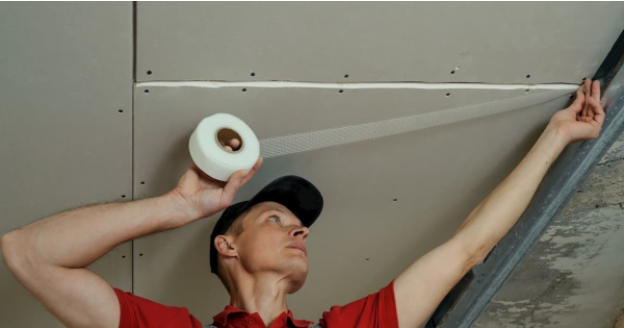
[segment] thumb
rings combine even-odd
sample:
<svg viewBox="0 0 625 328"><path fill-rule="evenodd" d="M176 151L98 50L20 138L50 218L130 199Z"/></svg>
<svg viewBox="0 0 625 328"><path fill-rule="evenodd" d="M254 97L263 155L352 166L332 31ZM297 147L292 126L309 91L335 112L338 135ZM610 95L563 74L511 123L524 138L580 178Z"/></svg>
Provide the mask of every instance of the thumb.
<svg viewBox="0 0 625 328"><path fill-rule="evenodd" d="M239 170L232 174L224 187L223 193L223 197L229 200L229 204L233 200L236 193L243 184L244 179L247 174L248 170Z"/></svg>

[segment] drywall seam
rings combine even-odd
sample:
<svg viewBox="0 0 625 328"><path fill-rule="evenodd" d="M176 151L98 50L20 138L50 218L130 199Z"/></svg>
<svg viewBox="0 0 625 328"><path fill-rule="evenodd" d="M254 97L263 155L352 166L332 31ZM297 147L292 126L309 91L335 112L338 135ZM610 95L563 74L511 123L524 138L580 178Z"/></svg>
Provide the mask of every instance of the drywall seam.
<svg viewBox="0 0 625 328"><path fill-rule="evenodd" d="M148 88L157 86L167 88L178 87L215 89L233 87L242 88L279 88L286 89L290 88L357 89L405 89L434 90L439 89L448 90L452 89L509 90L521 89L526 91L520 96L450 108L433 112L420 113L409 116L353 125L341 126L333 128L274 137L260 140L260 155L265 158L286 155L395 135L458 122L537 105L568 95L578 87L570 84L543 84L537 85L509 84L443 83L315 83L289 82L260 82L256 81L246 82L190 81L166 82L162 81L158 82L136 82L135 87ZM541 92L526 92L532 90Z"/></svg>
<svg viewBox="0 0 625 328"><path fill-rule="evenodd" d="M397 82L375 83L326 83L304 82L268 81L256 81L234 82L212 81L151 81L147 82L139 82L135 83L135 87L184 87L207 88L247 87L264 88L306 88L329 89L407 89L434 90L450 90L454 89L483 90L562 90L574 91L579 85L563 83L543 84L499 84L477 83L438 83L416 82Z"/></svg>

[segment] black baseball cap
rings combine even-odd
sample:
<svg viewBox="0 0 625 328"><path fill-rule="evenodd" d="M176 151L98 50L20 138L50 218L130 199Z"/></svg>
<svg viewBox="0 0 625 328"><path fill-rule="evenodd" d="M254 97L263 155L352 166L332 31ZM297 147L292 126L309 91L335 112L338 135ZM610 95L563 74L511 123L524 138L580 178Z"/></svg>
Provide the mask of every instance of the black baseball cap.
<svg viewBox="0 0 625 328"><path fill-rule="evenodd" d="M253 206L259 203L269 201L279 203L287 208L301 221L304 226L309 227L313 224L320 214L323 207L323 197L317 188L309 181L301 177L292 175L287 175L274 180L267 185L248 201L243 201L229 206L224 211L214 227L211 235L210 244L210 258L211 272L217 274L218 260L218 253L214 245L214 241L217 236L225 234L235 220L242 214Z"/></svg>

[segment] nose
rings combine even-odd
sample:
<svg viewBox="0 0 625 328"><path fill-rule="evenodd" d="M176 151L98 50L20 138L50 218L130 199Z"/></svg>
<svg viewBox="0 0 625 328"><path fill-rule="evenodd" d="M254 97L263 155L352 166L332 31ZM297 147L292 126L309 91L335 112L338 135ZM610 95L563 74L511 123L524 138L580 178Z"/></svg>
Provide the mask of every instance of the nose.
<svg viewBox="0 0 625 328"><path fill-rule="evenodd" d="M305 226L299 227L300 226L296 227L290 231L289 235L294 238L300 238L304 240L306 240L307 237L309 233L309 229Z"/></svg>

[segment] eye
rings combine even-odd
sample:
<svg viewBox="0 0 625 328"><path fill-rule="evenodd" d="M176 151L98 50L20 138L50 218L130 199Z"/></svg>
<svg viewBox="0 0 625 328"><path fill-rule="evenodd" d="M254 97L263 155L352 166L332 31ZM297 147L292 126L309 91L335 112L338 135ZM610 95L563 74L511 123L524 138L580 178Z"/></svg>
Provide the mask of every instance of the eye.
<svg viewBox="0 0 625 328"><path fill-rule="evenodd" d="M272 215L269 219L269 220L273 220L278 223L282 224L282 223L279 217L274 215L273 217Z"/></svg>

